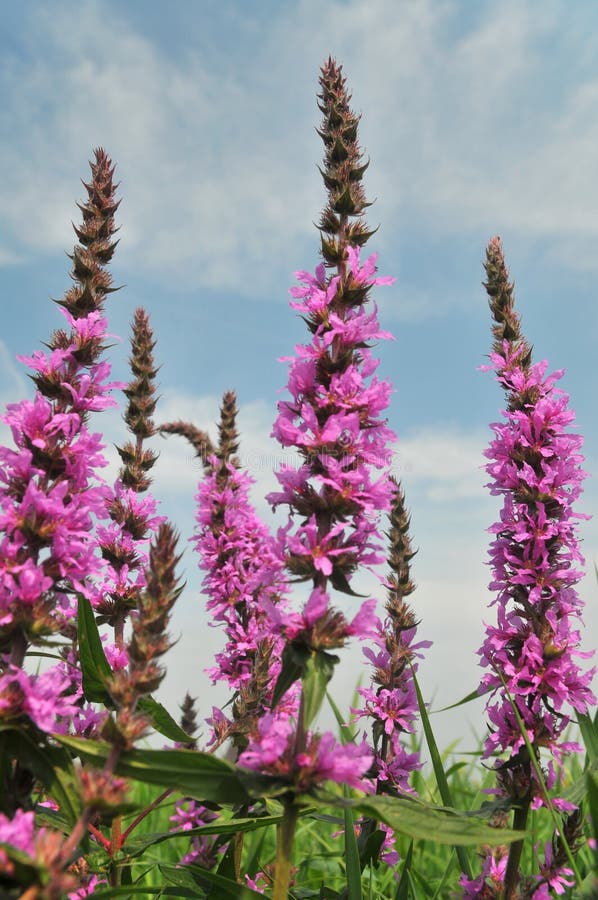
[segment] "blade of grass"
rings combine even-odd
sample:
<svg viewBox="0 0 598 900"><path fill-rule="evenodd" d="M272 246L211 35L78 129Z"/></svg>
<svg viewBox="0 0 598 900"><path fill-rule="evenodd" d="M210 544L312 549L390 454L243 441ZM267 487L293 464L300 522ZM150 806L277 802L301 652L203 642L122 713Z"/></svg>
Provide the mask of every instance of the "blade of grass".
<svg viewBox="0 0 598 900"><path fill-rule="evenodd" d="M416 692L422 724L432 763L440 795L445 806L454 808L454 804L437 744L416 675L414 668L411 666L413 681ZM463 846L455 846L455 850L462 871L471 880L472 874L468 856Z"/></svg>
<svg viewBox="0 0 598 900"><path fill-rule="evenodd" d="M353 813L351 808L344 809L345 858L347 885L347 900L362 900L361 869L359 852L355 834ZM345 796L349 798L351 795L351 790L345 785Z"/></svg>
<svg viewBox="0 0 598 900"><path fill-rule="evenodd" d="M409 845L408 851L405 860L400 880L396 890L394 900L408 900L409 893L408 889L409 885L409 873L410 873L413 856L413 839Z"/></svg>
<svg viewBox="0 0 598 900"><path fill-rule="evenodd" d="M345 744L350 743L354 743L355 739L355 735L350 726L346 724L345 719L328 691L326 693L327 699L338 725L342 743Z"/></svg>
<svg viewBox="0 0 598 900"><path fill-rule="evenodd" d="M452 704L437 710L432 710L429 714L435 714L453 709L459 707L482 697L491 692L489 689L480 693L476 690L472 691L460 700Z"/></svg>
<svg viewBox="0 0 598 900"><path fill-rule="evenodd" d="M441 898L442 896L441 892L449 876L449 874L453 866L453 858L452 853L447 865L443 874L440 882L438 886L433 895L432 900L437 900L437 898Z"/></svg>
<svg viewBox="0 0 598 900"><path fill-rule="evenodd" d="M588 763L594 762L598 757L598 712L594 720L587 714L582 714L578 715L578 722L582 737L586 750Z"/></svg>

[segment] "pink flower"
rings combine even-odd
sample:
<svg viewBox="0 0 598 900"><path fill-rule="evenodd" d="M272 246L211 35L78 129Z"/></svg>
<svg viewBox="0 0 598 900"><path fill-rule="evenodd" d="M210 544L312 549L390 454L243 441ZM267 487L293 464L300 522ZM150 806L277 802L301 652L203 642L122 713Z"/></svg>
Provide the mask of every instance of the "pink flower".
<svg viewBox="0 0 598 900"><path fill-rule="evenodd" d="M294 474L287 466L277 474L283 491L272 493L268 498L273 505L288 504L290 513L300 516L302 524L291 524L280 535L290 572L301 578L328 579L344 585L359 565L380 562L377 525L381 512L389 508L391 490L386 471L390 461L387 443L395 437L381 416L387 406L392 386L371 376L378 365L369 351L368 341L392 337L379 327L375 308L366 313L364 301L351 305L341 301L348 284L353 291L379 284L390 284L392 279L376 278L375 255L361 264L359 248L347 249L344 279L338 274L327 280L326 269L320 265L314 275L304 272L296 273L303 285L292 289L292 306L306 315L312 335L311 344L297 346L289 371L288 390L291 398L280 402L272 433L284 447L296 447L304 462ZM372 478L372 469L386 470L377 480Z"/></svg>
<svg viewBox="0 0 598 900"><path fill-rule="evenodd" d="M17 808L12 819L7 818L4 814L0 813L0 842L8 844L35 859L35 829L34 814L32 811L26 812ZM0 867L2 864L2 856L0 850Z"/></svg>
<svg viewBox="0 0 598 900"><path fill-rule="evenodd" d="M21 669L10 665L5 674L0 675L0 719L14 720L26 715L41 731L50 732L64 731L68 720L77 710L74 695L65 693L72 685L60 666L56 666L38 675L30 675Z"/></svg>
<svg viewBox="0 0 598 900"><path fill-rule="evenodd" d="M86 897L93 895L97 886L108 884L105 879L101 879L96 875L91 875L86 884L74 891L68 893L69 900L81 900Z"/></svg>
<svg viewBox="0 0 598 900"><path fill-rule="evenodd" d="M502 695L501 673L512 696L518 700L518 709L532 743L550 747L558 757L559 738L571 720L565 711L566 704L581 712L596 701L589 687L594 671L582 672L574 658L586 655L579 651L580 635L573 622L581 616L582 602L574 589L582 574L576 563L583 563L576 534L576 520L581 517L572 510L585 474L581 468L580 437L567 431L574 415L567 407L568 397L555 386L562 373L546 375L547 363L525 367L520 362L521 352L505 341L502 354L494 353L491 358L499 380L512 398L509 410L503 413L505 422L493 425L495 436L487 453L491 492L505 497L500 521L489 529L495 536L490 552L493 577L491 588L497 592L497 627L488 625L480 653L481 663L489 669L482 681L481 689L491 689L499 696L488 704L488 715L494 729L486 741L485 756L507 751L511 756L524 744L508 699Z"/></svg>
<svg viewBox="0 0 598 900"><path fill-rule="evenodd" d="M294 723L291 718L284 720L265 713L259 722L258 733L250 740L249 747L239 756L239 765L268 774L286 778L298 791L307 792L330 780L363 790L362 780L373 760L373 754L365 741L358 745L352 744L340 745L331 733L308 734L305 749L297 754L294 748Z"/></svg>

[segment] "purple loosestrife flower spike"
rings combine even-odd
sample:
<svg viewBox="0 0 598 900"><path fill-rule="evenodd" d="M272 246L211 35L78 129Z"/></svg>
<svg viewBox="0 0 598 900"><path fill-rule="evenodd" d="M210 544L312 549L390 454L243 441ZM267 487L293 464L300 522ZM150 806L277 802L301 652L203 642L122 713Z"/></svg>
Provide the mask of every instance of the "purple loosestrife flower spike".
<svg viewBox="0 0 598 900"><path fill-rule="evenodd" d="M181 420L177 420L169 423L165 423L159 426L159 431L161 435L175 434L183 437L190 443L194 450L197 457L205 468L209 468L209 457L215 454L216 449L208 434L200 429L191 424Z"/></svg>
<svg viewBox="0 0 598 900"><path fill-rule="evenodd" d="M364 710L354 710L357 718L372 718L374 761L371 771L375 793L395 795L399 792L411 792L409 777L412 771L421 767L418 753L408 753L402 741L403 734L412 732L418 713L418 707L411 669L421 648L430 646L430 642L414 643L418 623L406 599L415 589L411 576L411 561L414 555L409 534L410 522L401 485L392 478L395 491L389 518L389 573L385 581L388 592L385 620L373 637L374 647L364 647L364 653L373 665L372 687L358 689L365 702ZM381 858L390 865L396 865L398 857L394 847L394 834L388 829L387 836L381 849ZM372 820L366 820L362 827L362 841L378 825Z"/></svg>
<svg viewBox="0 0 598 900"><path fill-rule="evenodd" d="M135 312L132 329L130 365L133 379L124 390L128 403L124 418L134 440L117 449L123 463L111 496L107 499L107 509L111 522L109 526L98 528L99 546L106 565L105 578L98 588L93 601L100 623L106 622L114 627L117 646L122 651L124 623L131 610L135 609L145 584L144 569L148 561L148 541L164 519L156 515L157 503L151 495L142 496L152 482L149 473L157 458L157 454L143 445L156 431L152 417L156 404L155 378L158 370L154 363L153 351L155 343L148 315L140 307Z"/></svg>
<svg viewBox="0 0 598 900"><path fill-rule="evenodd" d="M135 614L131 618L132 634L126 649L130 667L115 671L107 686L117 706L116 722L108 721L104 727L109 740L122 746L130 746L145 733L148 723L144 716L135 711L135 707L138 699L157 690L165 674L165 670L158 661L172 645L167 630L172 608L183 589L176 576L176 568L181 558L175 553L178 538L170 524L162 523L151 543L148 564L145 574L145 587L139 598Z"/></svg>
<svg viewBox="0 0 598 900"><path fill-rule="evenodd" d="M16 449L0 448L0 653L10 649L12 662L20 667L29 642L37 643L56 630L71 635L75 592L89 593L88 579L98 572L101 562L94 552L93 519L103 517L103 489L95 482L97 468L106 465L99 436L88 431L86 424L88 413L115 405L109 394L114 385L107 381L111 366L101 358L105 348L106 321L102 314L105 297L112 290L110 276L105 267L114 253L114 214L118 206L113 181L114 166L103 150L96 150L91 182L85 185L89 198L80 206L84 222L75 229L80 242L73 252L72 286L60 304L69 329L55 331L48 345L49 352L36 351L33 356L22 358L32 371L37 390L33 400L9 405L4 419L12 430Z"/></svg>
<svg viewBox="0 0 598 900"><path fill-rule="evenodd" d="M401 486L393 479L395 492L392 509L389 515L390 529L388 536L390 544L389 563L390 571L386 581L388 597L385 609L388 616L373 640L375 648L365 648L364 652L374 667L373 680L375 687L358 689L365 702L365 709L356 712L359 717L373 718L373 742L375 753L376 793L410 792L408 781L409 773L420 766L418 754L408 754L401 742L401 735L412 732L418 709L411 668L421 648L429 646L430 642L414 643L418 623L406 599L416 588L411 578L410 563L414 555L409 534L410 523Z"/></svg>
<svg viewBox="0 0 598 900"><path fill-rule="evenodd" d="M197 744L195 737L198 728L196 706L197 699L192 697L187 691L180 707L181 709L180 724L183 731L188 735L194 738L187 746L191 749L195 749Z"/></svg>
<svg viewBox="0 0 598 900"><path fill-rule="evenodd" d="M360 247L368 238L362 215L367 204L361 181L365 169L357 140L358 117L352 112L342 70L331 58L322 69L320 103L323 119L321 133L325 147L323 176L329 197L320 221L324 262L313 273L297 272L300 286L291 290L291 307L300 312L310 332L310 344L298 345L290 366L287 399L280 402L272 434L285 447L295 447L301 460L300 468L282 468L277 475L281 490L267 497L273 506L288 505L290 522L279 533L279 552L294 579L312 582L312 592L301 614L278 615L269 611L276 630L286 638L283 660L292 677L292 659L317 658L329 666L337 660L327 652L344 644L347 636L370 637L377 622L374 612L375 601L367 601L351 622L331 605L327 586L352 595L351 578L360 566L381 563L378 524L381 512L389 509L393 491L388 474L388 441L394 437L382 415L388 404L392 385L374 376L378 363L371 355L371 342L392 337L380 329L375 307L367 307L369 292L374 285L392 283L392 279L376 277L376 256L360 260ZM303 697L293 736L288 722L280 722L281 746L288 775L300 786L304 780L303 757L316 752L317 737L307 730L316 707L307 708ZM272 771L266 734L260 723L260 730L241 759L241 764ZM323 735L321 747L332 737Z"/></svg>
<svg viewBox="0 0 598 900"><path fill-rule="evenodd" d="M363 246L373 232L368 232L364 217L364 210L369 206L361 181L370 162L363 163L361 150L357 138L360 117L350 109L351 96L347 89L341 66L330 57L321 70L320 83L319 108L324 117L319 132L325 147L324 165L321 172L328 195L328 201L322 213L318 227L322 236L322 254L327 265L342 266L344 262L346 245Z"/></svg>
<svg viewBox="0 0 598 900"><path fill-rule="evenodd" d="M587 518L572 509L583 487L581 437L567 430L575 418L568 406L568 396L555 385L563 372L547 374L547 363L532 364L530 347L521 333L499 238L494 238L488 245L486 268L495 341L490 364L508 399L503 421L492 426L495 436L486 454L491 494L504 497L500 520L488 530L495 535L489 552L493 578L490 588L496 592L497 625L487 625L479 663L488 670L479 689L492 692L487 708L491 731L485 742L484 756L500 755L496 765L499 791L516 802L515 828L524 828L529 806L541 806L544 801L528 753L503 682L514 701L539 763L541 748L549 753L545 777L549 788L555 784L563 753L578 747L560 740L571 719L566 706L583 713L596 701L589 687L594 670L583 672L575 659L591 655L581 651L578 625L583 604L576 590L584 561L579 548L576 519ZM512 844L505 870L505 896L511 896L517 884L522 841ZM557 798L552 805L571 808Z"/></svg>
<svg viewBox="0 0 598 900"><path fill-rule="evenodd" d="M120 475L123 484L137 492L142 492L148 488L151 480L147 474L156 462L157 452L143 449L143 442L154 435L156 431L152 418L156 405L156 396L155 380L158 370L155 364L153 354L155 342L148 315L141 307L135 311L132 332L130 365L133 376L133 380L124 391L128 399L128 406L124 417L130 431L136 439L135 444L129 442L122 448L117 448L123 462Z"/></svg>
<svg viewBox="0 0 598 900"><path fill-rule="evenodd" d="M224 626L227 642L223 651L216 656L216 665L208 670L214 682L224 680L234 692L231 721L220 711L215 711L211 721L212 731L211 744L219 745L231 737L239 751L247 745L248 735L256 730L258 718L269 706L273 689L280 667L281 638L274 632L267 609L281 605L286 589L283 563L277 554L275 542L257 516L249 498L250 478L241 468L237 456L239 438L236 426L237 406L235 392L229 391L224 394L221 410L218 444L214 445L206 433L187 423L179 421L160 426L160 432L178 434L187 438L207 471L197 494L198 510L195 542L205 576L203 582L207 605L216 622Z"/></svg>
<svg viewBox="0 0 598 900"><path fill-rule="evenodd" d="M514 285L509 280L509 274L506 267L500 238L494 236L488 244L486 259L484 266L488 278L484 283L489 299L489 305L494 321L492 328L494 337L493 352L502 354L505 340L512 348L521 350L520 365L524 368L528 368L531 362L531 349L521 331L520 318L514 307Z"/></svg>
<svg viewBox="0 0 598 900"><path fill-rule="evenodd" d="M73 285L59 304L68 327L55 331L47 346L48 352L37 351L21 360L32 370L36 391L34 399L8 406L4 419L12 430L15 449L0 447L0 670L0 720L20 720L20 726L50 732L64 730L68 719L78 714L75 668L60 664L39 675L25 673L23 666L29 644L42 644L50 634L60 633L73 640L77 592L91 597L94 578L101 574L102 560L96 553L94 523L105 516L106 488L96 471L106 465L100 435L87 430L88 413L116 405L109 394L117 384L109 382L110 366L103 358L108 327L102 311L106 295L112 291L110 275L106 268L116 247L114 217L119 202L115 201L114 166L103 150L96 151L85 203L80 204L83 220L75 230L80 242L71 255ZM28 799L13 792L13 787L29 776L15 759L4 770L0 792L7 800L6 807L28 806Z"/></svg>
<svg viewBox="0 0 598 900"><path fill-rule="evenodd" d="M210 458L207 477L199 487L198 529L196 546L206 573L203 584L208 597L207 607L218 621L223 623L228 640L223 652L216 655L216 666L209 671L213 681L225 680L234 692L232 721L212 720L213 738L218 743L231 736L238 751L246 748L249 734L256 732L258 720L270 704L273 688L280 669L281 639L273 630L267 610L271 606L276 608L283 604L286 584L282 562L276 552L275 542L257 516L249 498L250 478L241 470L236 456L239 440L236 424L237 410L235 393L228 391L223 398L219 428L219 440L215 455Z"/></svg>
<svg viewBox="0 0 598 900"><path fill-rule="evenodd" d="M362 218L366 202L361 180L364 170L357 138L358 117L349 108L349 96L341 68L332 59L322 68L320 104L324 117L320 133L325 145L325 167L322 173L329 195L319 228L330 237L322 239L325 264L336 267L336 273L328 277L322 264L313 275L304 271L296 274L303 286L292 289L292 307L302 313L312 337L311 344L298 346L291 363L288 387L290 399L279 403L273 434L284 447L295 447L303 461L299 470L286 468L276 474L283 490L268 497L273 506L288 505L290 513L300 516L304 522L293 530L292 522L281 533L281 550L286 556L289 573L302 580L312 579L315 587L325 588L328 581L337 589L351 594L350 579L360 564L380 563L377 522L380 512L389 509L392 490L386 471L377 480L371 476L375 469L387 470L389 461L387 443L395 437L380 414L387 408L392 385L374 376L378 363L371 355L371 342L392 337L379 327L375 308L369 313L366 305L372 285L392 283L393 279L376 277L375 255L361 262L359 248L368 237Z"/></svg>

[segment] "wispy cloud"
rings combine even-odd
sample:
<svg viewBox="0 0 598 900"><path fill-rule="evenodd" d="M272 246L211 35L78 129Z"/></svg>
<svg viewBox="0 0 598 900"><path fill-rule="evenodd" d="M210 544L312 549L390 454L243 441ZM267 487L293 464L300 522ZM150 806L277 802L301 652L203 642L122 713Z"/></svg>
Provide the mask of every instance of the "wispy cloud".
<svg viewBox="0 0 598 900"><path fill-rule="evenodd" d="M122 259L131 265L141 264L156 276L257 295L271 284L273 272L293 268L292 244L309 234L321 200L314 165L321 151L312 127L318 119L313 99L318 64L330 51L346 62L357 106L368 111L362 125L363 141L376 163L368 177L368 190L381 198L375 214L385 223L381 245L397 241L396 226L412 219L435 229L511 229L529 236L594 236L597 230L598 164L594 150L598 136L598 78L581 75L551 91L546 87L553 43L560 39L562 52L591 50L592 35L563 29L561 3L545 3L541 18L530 3L487 4L468 22L461 4L426 1L406 5L384 0L322 4L308 0L281 6L255 41L255 51L241 72L224 53L221 64L189 48L175 57L153 38L139 34L118 8L84 1L73 19L70 3L39 9L29 23L28 57L5 54L3 85L11 137L4 150L5 170L12 172L1 203L6 237L0 260L10 261L22 246L52 251L69 245L74 182L92 145L105 143L118 161L124 186Z"/></svg>
<svg viewBox="0 0 598 900"><path fill-rule="evenodd" d="M483 495L483 486L487 479L482 467L484 462L483 449L488 440L487 433L466 431L442 427L428 426L404 437L397 446L395 457L398 474L409 485L423 493L425 498L436 503L448 503L467 498L478 498Z"/></svg>

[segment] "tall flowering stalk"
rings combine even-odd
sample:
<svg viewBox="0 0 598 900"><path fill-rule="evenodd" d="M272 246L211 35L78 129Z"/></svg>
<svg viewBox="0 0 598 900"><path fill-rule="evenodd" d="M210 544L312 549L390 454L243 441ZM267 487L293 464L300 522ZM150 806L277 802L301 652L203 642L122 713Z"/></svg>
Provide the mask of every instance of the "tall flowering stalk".
<svg viewBox="0 0 598 900"><path fill-rule="evenodd" d="M418 704L413 682L412 671L419 650L431 644L427 641L414 644L417 628L417 619L406 599L416 588L411 578L410 563L414 555L409 534L410 521L405 505L404 493L400 484L395 483L395 493L389 518L390 528L388 536L390 545L389 563L390 571L386 581L388 596L385 608L386 618L381 628L373 638L374 650L366 646L364 653L374 667L373 680L374 687L358 690L365 701L365 707L357 716L373 718L373 740L375 752L375 771L376 789L378 793L393 793L410 791L408 780L410 772L420 766L418 754L408 754L402 743L402 735L411 732L418 714Z"/></svg>
<svg viewBox="0 0 598 900"><path fill-rule="evenodd" d="M156 515L157 503L147 491L151 483L150 471L157 459L157 452L144 446L147 439L155 435L156 430L152 417L156 404L155 379L158 371L153 356L155 342L148 315L141 307L135 311L132 328L130 365L133 378L124 390L128 402L124 419L133 438L117 449L123 463L117 480L107 500L107 511L110 523L98 529L98 543L105 562L104 578L98 583L92 602L101 622L107 622L114 628L116 647L121 652L124 647L124 624L131 611L136 609L145 583L144 569L148 562L148 542L164 519Z"/></svg>
<svg viewBox="0 0 598 900"><path fill-rule="evenodd" d="M43 644L54 634L74 641L77 596L94 597L94 579L101 578L104 563L97 551L96 522L106 516L108 490L96 471L106 465L100 435L88 430L89 413L116 405L109 392L118 384L109 382L110 366L103 358L108 335L103 310L106 297L113 289L107 266L116 248L114 216L119 204L115 199L114 168L107 154L99 148L91 165L92 179L86 184L87 200L81 204L82 223L74 228L79 240L73 251L71 276L74 283L59 303L67 325L53 333L46 352L38 351L22 360L30 367L36 388L34 399L9 406L4 419L11 427L16 449L0 448L0 645L4 674L0 676L0 717L4 726L28 733L33 741L45 747L41 732L65 731L69 721L81 718L74 652L69 655L69 664L56 666L41 674L29 674L23 667L29 646ZM93 796L122 795L121 787L108 772L95 775L86 771L81 773L80 786L84 809L67 839L53 832L38 835L46 848L42 858L48 872L48 894L59 895L73 879L64 874L92 816ZM31 800L21 788L26 782L31 790L34 780L17 758L3 768L2 806L13 817L31 806Z"/></svg>
<svg viewBox="0 0 598 900"><path fill-rule="evenodd" d="M358 718L368 718L373 721L372 730L374 761L371 772L376 793L394 795L411 792L409 781L410 773L421 766L418 753L409 753L403 743L404 735L412 732L418 715L418 706L412 671L422 648L430 646L430 641L414 642L418 624L414 613L406 599L416 589L411 577L411 560L415 554L409 534L410 518L405 506L405 496L401 485L393 480L395 491L389 518L390 528L388 535L390 551L388 561L390 571L385 582L389 595L385 607L386 617L372 639L373 647L364 647L364 653L374 668L371 687L358 689L365 702L364 709L354 711ZM399 859L392 848L395 838L389 829L383 846L382 859L394 866ZM370 822L365 825L371 827L374 823Z"/></svg>
<svg viewBox="0 0 598 900"><path fill-rule="evenodd" d="M393 279L376 277L375 254L362 263L359 249L370 236L363 216L367 203L361 180L366 168L357 139L358 118L349 107L350 96L340 67L331 58L321 70L320 108L324 116L320 132L325 146L323 177L329 196L320 221L324 262L313 275L304 271L296 274L303 286L292 289L292 307L302 313L312 337L310 344L296 347L296 356L291 362L288 386L290 400L280 402L272 435L285 447L296 447L303 462L299 469L283 469L277 476L283 491L270 495L272 505L288 504L290 514L303 520L298 526L292 519L281 535L289 573L324 590L328 581L334 588L351 593L350 578L360 564L380 563L377 522L380 511L389 509L392 490L388 477L388 441L395 437L380 414L387 408L392 385L374 376L378 363L370 352L370 342L392 337L379 326L375 309L366 304L373 285L393 283ZM376 468L384 472L377 480L372 476Z"/></svg>
<svg viewBox="0 0 598 900"><path fill-rule="evenodd" d="M322 698L305 688L316 672L329 679L336 658L329 652L343 645L349 636L365 637L373 634L375 601L368 601L351 623L330 604L329 586L352 595L351 578L360 566L382 562L378 523L380 512L390 508L393 489L388 476L388 441L394 437L381 415L388 404L391 386L374 375L378 362L371 356L371 342L392 337L379 326L375 307L367 303L372 286L391 283L393 279L376 277L376 255L360 260L360 249L370 237L363 214L368 205L361 181L366 168L357 137L359 118L350 108L350 97L341 68L330 58L321 70L319 99L323 120L320 132L326 150L322 175L329 196L319 224L323 260L314 273L298 272L300 286L292 289L291 307L302 314L311 335L310 343L296 347L296 356L291 360L288 385L289 399L280 401L272 435L286 448L295 447L302 461L300 469L284 468L277 475L281 490L268 496L273 506L287 505L290 521L279 533L280 552L293 579L312 582L312 592L302 614L294 614L281 621L273 614L273 624L285 639L282 674L274 697L276 703L292 682L301 676L303 683L298 720L292 729L290 722L261 721L259 733L239 760L242 765L286 776L296 792L310 791L325 779L343 780L350 768L352 785L359 783L373 757L366 744L341 749L330 734L318 735L308 731ZM279 838L274 898L286 896L297 812L291 792Z"/></svg>
<svg viewBox="0 0 598 900"><path fill-rule="evenodd" d="M543 794L511 704L515 704L538 764L541 750L549 755L545 775L548 788L554 786L563 753L577 746L561 740L570 720L567 706L584 713L595 700L589 686L594 671L582 671L576 660L590 655L581 651L578 624L583 604L576 589L584 562L577 537L577 520L587 517L574 512L574 504L581 492L583 477L580 436L569 431L575 415L568 407L568 396L556 386L563 372L547 373L547 362L532 364L531 348L523 336L499 238L493 238L488 245L485 265L495 339L489 369L493 369L508 398L503 421L492 426L495 435L487 452L491 494L504 497L500 520L489 529L494 536L490 551L497 616L497 625L488 625L480 653L481 665L488 669L479 690L492 692L487 709L491 732L485 742L484 756L500 756L496 765L499 790L516 804L514 827L524 829L529 808L544 804ZM504 879L504 897L513 897L517 886L522 842L515 842L493 881ZM539 888L556 874L547 866L538 878ZM499 896L494 893L470 893L466 896ZM561 800L552 803L567 808Z"/></svg>
<svg viewBox="0 0 598 900"><path fill-rule="evenodd" d="M237 406L234 391L224 393L221 409L218 444L214 446L208 435L187 423L173 422L161 426L161 432L180 434L189 440L204 465L206 474L200 484L197 496L197 528L194 541L204 575L202 587L207 598L206 606L216 623L223 626L227 639L224 649L216 655L216 665L209 670L213 683L224 681L233 692L232 719L228 719L221 710L213 710L211 743L215 748L231 737L238 751L247 747L247 734L257 731L257 720L269 706L273 689L280 667L281 642L267 623L266 606L284 604L286 581L283 563L277 554L275 542L257 515L248 495L253 480L241 469L237 455L239 438L236 426Z"/></svg>
<svg viewBox="0 0 598 900"><path fill-rule="evenodd" d="M72 253L74 284L59 303L68 327L55 331L48 345L48 352L37 351L30 357L21 358L33 372L32 377L37 389L34 399L8 406L4 419L11 429L16 449L0 447L0 629L0 649L9 652L12 665L21 666L28 645L58 631L67 631L75 609L74 592L88 593L88 578L100 569L93 538L93 521L103 515L103 490L93 481L98 468L106 465L99 434L90 432L86 424L89 412L116 405L109 392L115 385L109 382L110 365L101 358L105 349L107 323L102 313L106 296L111 290L111 278L106 267L114 252L114 215L117 208L112 163L103 150L97 150L92 168L92 180L86 187L89 199L80 206L84 220L75 230L80 241Z"/></svg>
<svg viewBox="0 0 598 900"><path fill-rule="evenodd" d="M102 311L106 297L113 289L107 266L114 252L114 217L119 202L115 200L114 168L107 154L99 148L91 165L92 180L86 185L87 200L81 204L82 222L75 229L79 241L71 255L73 284L59 303L66 325L55 331L47 345L49 351L22 358L31 370L36 390L34 398L8 406L4 419L13 432L14 448L0 447L0 693L0 720L3 726L32 730L39 740L39 732L64 731L70 718L77 713L71 679L60 663L41 674L32 674L23 668L29 646L42 645L56 633L73 639L77 592L90 596L92 578L101 571L102 561L97 554L94 533L95 521L104 515L105 490L96 470L106 465L100 435L88 430L88 414L115 405L110 393L115 384L109 381L110 366L103 358L108 327ZM34 781L17 758L2 768L1 806L11 817L19 807L30 808L28 793Z"/></svg>
<svg viewBox="0 0 598 900"><path fill-rule="evenodd" d="M314 274L297 272L302 286L292 289L291 307L301 312L311 334L310 344L296 346L296 356L291 360L288 385L290 399L279 402L273 434L284 447L296 447L303 464L298 469L284 468L276 474L282 490L269 496L272 506L288 505L290 522L279 533L280 551L292 576L313 583L313 591L304 613L304 628L286 628L287 658L295 654L302 643L306 654L340 647L359 623L365 637L371 630L374 601L369 601L351 625L331 607L328 586L352 594L350 580L359 566L381 562L378 523L380 512L389 509L393 489L388 476L388 441L394 437L381 415L388 403L391 385L373 375L379 363L371 355L370 342L392 337L380 329L375 308L366 304L371 287L391 283L393 279L376 277L375 255L361 263L359 247L370 237L363 217L367 204L361 181L365 168L357 138L358 118L349 107L350 98L341 68L330 58L321 70L319 104L324 117L320 132L325 146L323 177L329 197L320 221L323 261ZM298 725L296 752L302 752L308 724L303 706Z"/></svg>
<svg viewBox="0 0 598 900"><path fill-rule="evenodd" d="M277 554L276 543L256 513L248 495L253 480L241 468L238 457L237 402L235 392L227 391L223 398L216 446L205 432L184 421L166 423L159 428L163 434L180 434L190 442L206 471L197 493L197 528L193 539L204 575L202 586L206 599L206 607L216 624L223 627L227 639L224 649L216 654L215 665L208 670L213 683L224 682L232 692L231 717L215 707L209 720L210 730L208 745L213 752L230 739L235 757L246 749L251 735L258 734L260 720L270 707L273 689L280 671L281 639L270 627L267 610L284 606L287 587L283 562ZM207 824L216 817L205 806L190 799L178 801L172 820L177 829L185 830ZM193 839L191 849L182 859L183 863L198 862L209 869L215 865L226 846L207 836ZM293 710L293 698L289 697L279 715L286 716ZM235 857L240 857L240 844Z"/></svg>

